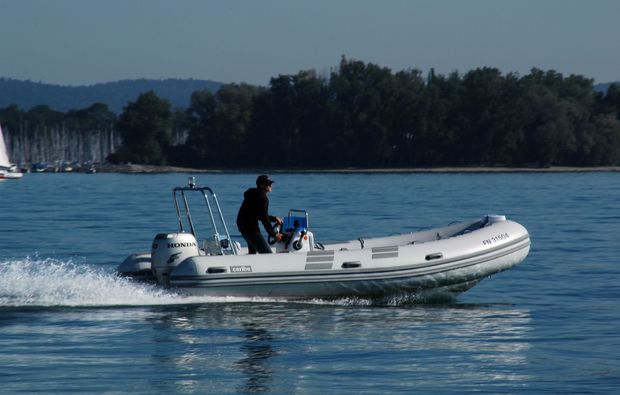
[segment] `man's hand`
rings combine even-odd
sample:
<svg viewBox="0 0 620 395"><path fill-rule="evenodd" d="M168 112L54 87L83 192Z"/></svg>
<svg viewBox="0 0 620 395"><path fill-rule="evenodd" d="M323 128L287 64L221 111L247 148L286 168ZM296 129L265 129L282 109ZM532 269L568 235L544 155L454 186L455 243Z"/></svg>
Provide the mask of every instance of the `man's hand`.
<svg viewBox="0 0 620 395"><path fill-rule="evenodd" d="M279 217L276 217L276 222L277 224L282 225L283 223L283 219Z"/></svg>
<svg viewBox="0 0 620 395"><path fill-rule="evenodd" d="M282 240L282 234L278 232L277 234L276 232L275 238L277 242L278 240L278 242Z"/></svg>

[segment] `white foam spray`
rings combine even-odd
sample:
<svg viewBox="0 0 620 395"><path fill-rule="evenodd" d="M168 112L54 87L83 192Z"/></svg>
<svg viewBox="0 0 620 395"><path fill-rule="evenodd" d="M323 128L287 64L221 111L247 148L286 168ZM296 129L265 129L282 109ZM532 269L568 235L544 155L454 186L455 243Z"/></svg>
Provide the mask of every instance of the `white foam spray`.
<svg viewBox="0 0 620 395"><path fill-rule="evenodd" d="M0 307L49 306L127 306L160 305L246 301L250 299L239 300L232 298L200 297L186 297L169 291L152 284L137 283L95 266L50 258L29 257L24 259L0 261Z"/></svg>

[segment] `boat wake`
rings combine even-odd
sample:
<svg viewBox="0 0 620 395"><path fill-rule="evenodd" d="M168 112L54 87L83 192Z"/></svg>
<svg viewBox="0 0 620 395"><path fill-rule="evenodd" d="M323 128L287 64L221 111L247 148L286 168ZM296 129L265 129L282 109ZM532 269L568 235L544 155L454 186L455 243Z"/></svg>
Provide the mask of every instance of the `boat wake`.
<svg viewBox="0 0 620 395"><path fill-rule="evenodd" d="M375 306L380 305L389 306L435 302L444 303L453 301L442 297L438 299L421 298L420 295L409 295L387 296L375 299L354 297L329 300L314 299L310 300L286 300L260 297L234 297L186 296L177 294L170 290L163 289L154 284L139 283L92 265L50 258L28 257L23 259L0 261L0 307L89 307L140 306L177 305L213 303L265 302L270 303L276 302L347 306Z"/></svg>
<svg viewBox="0 0 620 395"><path fill-rule="evenodd" d="M16 307L65 306L69 307L90 306L133 306L166 305L233 301L226 298L200 297L185 297L160 288L152 284L137 283L95 266L50 258L28 258L0 262L0 307Z"/></svg>

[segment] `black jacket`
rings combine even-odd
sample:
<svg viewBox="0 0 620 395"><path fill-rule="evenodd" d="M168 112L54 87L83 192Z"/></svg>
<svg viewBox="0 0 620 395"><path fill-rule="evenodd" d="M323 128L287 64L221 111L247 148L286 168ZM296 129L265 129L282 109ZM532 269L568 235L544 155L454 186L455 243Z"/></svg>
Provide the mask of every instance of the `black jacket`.
<svg viewBox="0 0 620 395"><path fill-rule="evenodd" d="M258 188L250 188L244 192L244 199L237 216L237 225L240 232L244 232L259 231L258 222L259 220L263 225L269 236L276 236L270 221L276 221L276 218L268 214L269 200L265 192Z"/></svg>

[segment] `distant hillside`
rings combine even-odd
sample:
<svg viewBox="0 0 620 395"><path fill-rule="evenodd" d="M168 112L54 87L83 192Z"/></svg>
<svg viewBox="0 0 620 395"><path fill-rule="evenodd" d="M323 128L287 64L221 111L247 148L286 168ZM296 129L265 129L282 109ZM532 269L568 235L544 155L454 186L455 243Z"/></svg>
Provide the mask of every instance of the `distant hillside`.
<svg viewBox="0 0 620 395"><path fill-rule="evenodd" d="M105 103L113 112L120 113L129 101L134 101L141 93L153 90L158 96L170 100L173 107L187 107L192 93L198 90L209 90L214 92L218 90L223 83L206 80L182 79L173 79L157 80L149 79L127 80L74 87L11 79L0 78L0 108L4 108L13 103L23 110L28 110L34 106L44 104L55 110L64 112L68 110L85 108L97 102Z"/></svg>

